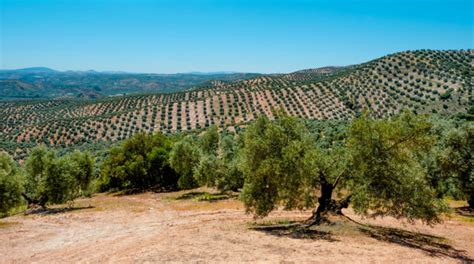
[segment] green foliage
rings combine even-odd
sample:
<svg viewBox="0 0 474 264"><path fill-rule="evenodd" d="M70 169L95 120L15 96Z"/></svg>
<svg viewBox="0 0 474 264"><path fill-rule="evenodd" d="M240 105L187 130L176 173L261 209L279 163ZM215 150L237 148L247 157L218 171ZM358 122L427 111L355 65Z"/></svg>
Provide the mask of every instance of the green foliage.
<svg viewBox="0 0 474 264"><path fill-rule="evenodd" d="M21 194L23 190L23 178L16 164L13 160L8 154L4 153L0 153L0 216L7 215L10 210L20 205L22 202Z"/></svg>
<svg viewBox="0 0 474 264"><path fill-rule="evenodd" d="M217 185L217 180L224 177L226 172L225 169L225 164L214 155L205 155L201 157L194 171L194 177L197 181L199 185L205 185L213 187Z"/></svg>
<svg viewBox="0 0 474 264"><path fill-rule="evenodd" d="M143 133L137 133L132 137L124 141L122 145L111 149L108 157L101 166L101 189L105 190L113 188L122 189L133 189L138 188L140 189L154 187L170 188L175 186L177 181L177 176L174 170L170 167L169 160L169 153L171 149L171 143L170 139L161 134L148 135Z"/></svg>
<svg viewBox="0 0 474 264"><path fill-rule="evenodd" d="M444 140L444 148L439 156L439 162L442 173L447 174L447 178L453 180L456 187L468 201L471 208L474 207L474 147L474 126L472 123L468 123L460 128L451 130L446 136Z"/></svg>
<svg viewBox="0 0 474 264"><path fill-rule="evenodd" d="M296 119L282 114L275 122L271 122L267 117L261 117L248 127L244 135L244 144L242 152L242 159L240 165L244 175L245 181L242 193L242 199L248 211L252 211L259 216L264 216L276 208L281 202L287 208L302 207L305 197L308 193L307 184L311 185L311 180L306 178L310 172L307 159L312 152L314 146L303 124Z"/></svg>
<svg viewBox="0 0 474 264"><path fill-rule="evenodd" d="M210 153L205 148L201 150L202 155L199 163L194 171L194 176L200 185L204 185L213 187L217 187L221 191L226 191L231 190L236 191L243 186L243 176L238 167L238 159L237 154L239 147L234 135L229 133L223 133L220 137L217 131L212 128L208 131L207 131L200 140L201 141L211 133L214 135L213 151Z"/></svg>
<svg viewBox="0 0 474 264"><path fill-rule="evenodd" d="M216 126L212 126L199 137L193 137L189 136L184 138L175 144L171 156L170 162L175 170L180 174L179 185L181 188L186 189L201 186L217 187L221 191L226 191L231 190L236 191L243 186L243 177L237 165L238 161L237 153L239 149L239 145L235 138L235 135L227 132L220 134Z"/></svg>
<svg viewBox="0 0 474 264"><path fill-rule="evenodd" d="M175 143L173 148L170 154L170 164L173 169L179 174L179 178L178 183L179 187L183 189L188 189L192 188L197 187L198 184L194 178L194 168L199 164L200 160L200 155L199 150L196 146L192 144L192 139L189 137L187 137L182 140Z"/></svg>
<svg viewBox="0 0 474 264"><path fill-rule="evenodd" d="M256 122L249 126L245 132L241 166L245 179L242 197L248 211L254 212L258 216L264 216L281 204L286 209L310 207L315 203L317 190L322 190L318 200L320 208L328 209L343 205L343 200L350 201L357 213L374 216L389 215L399 218L404 217L410 221L418 219L431 223L438 221L438 215L446 209L442 200L436 198L436 192L430 186L427 173L421 162L422 155L428 152L434 143L434 139L430 134L431 125L425 118L406 112L394 118L386 120L374 120L365 115L357 119L349 126L347 139L329 140L333 143L318 144L314 139L321 139L320 133L313 137L300 120L280 114L276 121L272 122L264 117L259 118ZM343 187L349 195L339 203L332 199L332 190Z"/></svg>
<svg viewBox="0 0 474 264"><path fill-rule="evenodd" d="M91 183L94 179L95 175L95 158L88 152L81 152L77 150L68 155L64 157L71 168L70 172L72 177L76 180L76 192L78 196L88 194L90 193L90 187Z"/></svg>
<svg viewBox="0 0 474 264"><path fill-rule="evenodd" d="M199 141L202 153L206 155L217 155L217 152L219 144L219 136L218 127L216 126L212 126L208 129L207 129L205 133L201 136Z"/></svg>
<svg viewBox="0 0 474 264"><path fill-rule="evenodd" d="M44 179L40 188L43 192L41 194L44 199L47 199L47 203L56 204L63 203L72 200L76 197L77 184L73 175L75 172L76 168L72 166L69 162L67 158L55 158L47 165L47 169L45 173L46 177Z"/></svg>
<svg viewBox="0 0 474 264"><path fill-rule="evenodd" d="M389 120L371 120L365 115L352 123L349 131L348 146L351 152L352 176L350 187L353 195L351 200L354 210L358 213L367 214L370 210L373 215L390 215L398 218L405 217L409 220L420 219L430 223L438 221L438 215L446 208L440 199L436 199L435 192L428 183L428 177L419 159L420 155L429 151L434 142L434 138L429 133L431 126L424 117L422 117L406 112L401 115Z"/></svg>
<svg viewBox="0 0 474 264"><path fill-rule="evenodd" d="M238 153L240 149L240 142L236 139L236 135L230 134L224 134L221 139L220 144L220 160L224 167L224 172L221 177L217 179L216 185L218 189L222 191L229 190L237 191L239 189L243 187L244 177L238 166L240 157Z"/></svg>
<svg viewBox="0 0 474 264"><path fill-rule="evenodd" d="M25 162L26 178L25 191L25 195L29 202L43 206L50 204L62 203L76 198L77 182L73 175L76 174L79 167L73 165L67 157L58 158L55 153L43 146L40 146L32 150L30 155Z"/></svg>

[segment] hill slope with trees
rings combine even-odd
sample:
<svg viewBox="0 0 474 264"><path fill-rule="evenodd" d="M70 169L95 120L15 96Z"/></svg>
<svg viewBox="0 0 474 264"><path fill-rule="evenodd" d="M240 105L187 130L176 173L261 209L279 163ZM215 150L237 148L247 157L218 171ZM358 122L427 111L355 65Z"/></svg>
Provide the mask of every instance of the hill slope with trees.
<svg viewBox="0 0 474 264"><path fill-rule="evenodd" d="M151 94L89 100L42 100L14 102L0 102L0 147L19 159L26 154L25 150L40 143L61 147L112 142L123 140L140 131L169 133L203 129L215 125L233 130L240 129L261 114L273 119L275 109L282 109L291 116L317 120L349 120L359 115L365 109L375 118L392 116L404 109L410 109L416 113L461 114L470 117L474 111L473 104L474 50L455 50L449 51L419 50L396 53L362 64L344 67L332 67L294 72L289 74L267 75L239 81L212 81L185 92Z"/></svg>

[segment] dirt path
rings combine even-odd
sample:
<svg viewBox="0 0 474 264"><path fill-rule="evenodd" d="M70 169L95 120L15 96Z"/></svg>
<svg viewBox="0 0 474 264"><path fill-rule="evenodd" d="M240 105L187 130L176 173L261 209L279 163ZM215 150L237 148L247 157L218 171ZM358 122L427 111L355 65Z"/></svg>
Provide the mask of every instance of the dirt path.
<svg viewBox="0 0 474 264"><path fill-rule="evenodd" d="M367 221L354 216L350 210L344 212L354 219L374 226L340 223L333 226L321 227L311 232L303 232L286 228L267 227L267 224L290 219L305 219L309 212L275 212L265 219L259 221L258 229L253 228L254 221L250 215L246 215L240 202L234 199L211 202L192 200L175 200L181 193L158 194L147 193L133 196L119 196L99 195L93 198L78 200L74 207L93 207L46 215L18 215L0 220L0 263L14 263L37 262L41 263L92 262L124 263L137 262L288 262L301 263L381 263L405 262L428 263L457 263L469 261L474 258L474 224L456 219L451 219L433 228L420 224L404 226L395 220L388 218Z"/></svg>

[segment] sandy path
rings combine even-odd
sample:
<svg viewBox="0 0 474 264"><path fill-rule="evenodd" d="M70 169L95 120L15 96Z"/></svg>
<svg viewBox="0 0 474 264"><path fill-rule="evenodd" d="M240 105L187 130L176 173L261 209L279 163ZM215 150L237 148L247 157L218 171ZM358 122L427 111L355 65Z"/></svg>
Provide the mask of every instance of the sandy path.
<svg viewBox="0 0 474 264"><path fill-rule="evenodd" d="M91 199L84 199L76 202L76 206L94 206L90 208L61 213L46 215L14 216L0 220L0 263L13 263L38 262L42 263L91 262L126 263L135 262L253 262L336 263L346 262L357 263L391 263L396 262L435 263L457 263L474 258L474 224L452 219L432 228L419 224L413 226L405 226L389 218L367 221L353 216L350 210L345 213L357 220L381 226L402 228L411 232L393 235L389 229L383 229L383 236L379 233L362 233L353 226L344 224L315 232L302 238L296 233L287 230L279 231L259 231L251 229L252 217L244 213L241 203L235 200L225 200L211 203L193 200L174 200L178 193L160 194L147 193L133 196L113 196L99 195ZM281 219L303 219L308 216L307 212L284 212L278 211L262 221ZM439 236L446 239L434 240L427 236L413 236L414 232L421 232L428 235Z"/></svg>

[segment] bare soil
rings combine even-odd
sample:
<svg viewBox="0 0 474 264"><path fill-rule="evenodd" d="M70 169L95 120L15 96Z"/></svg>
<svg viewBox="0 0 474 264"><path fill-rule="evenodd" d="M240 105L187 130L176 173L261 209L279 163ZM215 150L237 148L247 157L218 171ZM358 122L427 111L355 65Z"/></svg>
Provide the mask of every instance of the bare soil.
<svg viewBox="0 0 474 264"><path fill-rule="evenodd" d="M106 194L100 194L88 199L78 199L70 209L65 204L47 212L9 217L0 220L0 263L23 263L106 262L111 263L150 262L246 262L271 263L282 262L307 263L472 263L474 258L474 225L472 215L456 215L433 227L418 223L411 225L391 218L375 219L360 219L349 209L343 212L358 223L350 221L337 221L332 225L321 226L311 230L302 230L291 226L292 221L303 220L311 214L307 211L278 211L263 219L255 221L251 215L246 214L242 204L235 198L212 201L201 201L196 198L208 189L200 189L192 192L154 193L121 196Z"/></svg>

